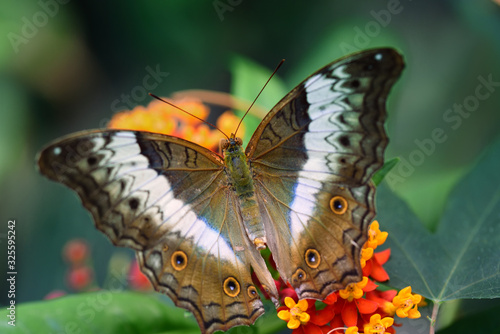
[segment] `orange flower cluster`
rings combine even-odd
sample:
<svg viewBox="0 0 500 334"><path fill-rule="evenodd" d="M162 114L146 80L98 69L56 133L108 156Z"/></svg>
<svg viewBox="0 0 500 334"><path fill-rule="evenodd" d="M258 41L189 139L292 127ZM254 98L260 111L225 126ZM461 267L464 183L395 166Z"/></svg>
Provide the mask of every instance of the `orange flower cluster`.
<svg viewBox="0 0 500 334"><path fill-rule="evenodd" d="M211 128L199 119L206 120L210 112L209 108L198 99L194 98L185 98L174 100L163 98L178 107L176 108L159 100L154 100L146 107L139 106L130 111L126 111L115 114L109 123L108 128L115 129L121 129L152 132L169 135L185 139L217 152L221 134L219 131ZM221 131L227 134L234 132L239 120L232 112L227 111L218 118L216 125ZM242 137L245 130L240 127L237 134ZM182 112L179 108L188 112L189 113ZM193 115L200 119L191 116Z"/></svg>
<svg viewBox="0 0 500 334"><path fill-rule="evenodd" d="M394 325L394 315L403 318L417 318L421 316L417 308L423 298L419 295L411 293L411 287L404 288L398 294L396 290L381 291L377 290L378 285L374 281L380 282L387 281L389 277L383 266L390 257L390 249L377 253L373 251L385 242L389 233L380 231L378 222L374 221L370 226L369 237L362 250L362 258L361 262L364 277L361 282L349 284L346 288L330 294L326 299L320 302L308 299L297 301L297 296L290 286L283 287L284 283L277 280L277 285L280 296L284 293L285 306L278 308L278 317L288 322L287 326L292 329L294 334L338 334L342 333L353 334L363 333L372 334L395 333ZM320 309L316 308L323 303Z"/></svg>

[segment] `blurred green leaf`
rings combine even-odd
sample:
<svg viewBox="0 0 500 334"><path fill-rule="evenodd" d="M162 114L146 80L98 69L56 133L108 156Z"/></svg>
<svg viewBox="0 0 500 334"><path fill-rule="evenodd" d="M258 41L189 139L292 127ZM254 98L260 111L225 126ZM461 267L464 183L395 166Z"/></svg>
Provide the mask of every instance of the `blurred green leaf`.
<svg viewBox="0 0 500 334"><path fill-rule="evenodd" d="M248 59L240 56L234 56L231 63L232 82L231 93L235 97L246 100L250 103L256 98L260 90L269 78L272 72L268 69L263 67ZM252 134L270 109L286 95L288 91L285 84L279 78L276 74L268 84L256 102L256 104L263 107L264 113L255 114L256 108L251 109L249 115L246 116L245 123L247 130L243 139L244 143L248 143ZM239 114L242 116L246 109Z"/></svg>
<svg viewBox="0 0 500 334"><path fill-rule="evenodd" d="M157 298L142 294L130 292L112 292L104 290L96 292L74 295L51 300L21 304L16 306L16 326L12 327L7 322L9 311L3 306L1 317L5 320L0 323L0 332L17 333L124 333L199 333L199 329L193 316L186 316L186 311L163 303Z"/></svg>
<svg viewBox="0 0 500 334"><path fill-rule="evenodd" d="M354 19L347 18L339 22L335 22L330 25L325 27L320 35L314 37L318 39L312 46L304 49L304 56L301 57L301 61L293 64L293 71L290 77L290 83L295 86L301 82L315 71L340 58L352 53L361 51L367 49L379 47L396 46L400 44L397 36L390 30L382 30L379 36L375 39L371 39L367 45L362 46L356 45L356 36L359 34L352 28L356 27L363 28L366 22Z"/></svg>
<svg viewBox="0 0 500 334"><path fill-rule="evenodd" d="M500 333L500 328L498 325L498 315L500 311L500 305L487 311L462 318L457 321L452 325L444 329L437 332L439 334L458 334L481 333L487 333L489 334Z"/></svg>
<svg viewBox="0 0 500 334"><path fill-rule="evenodd" d="M2 102L3 106L2 119L0 123L0 155L3 159L0 159L0 181L4 178L10 170L15 169L19 163L25 152L27 134L28 130L28 108L25 95L19 85L5 77L1 75L0 80L0 90L2 93Z"/></svg>
<svg viewBox="0 0 500 334"><path fill-rule="evenodd" d="M379 187L378 200L378 210L382 227L390 231L387 245L392 251L391 259L385 266L391 278L390 285L400 288L411 285L413 291L437 302L461 298L500 298L500 275L498 258L500 246L500 176L497 169L500 164L500 141L497 141L487 152L473 170L462 179L450 195L447 206L436 233L431 234L405 204L384 186Z"/></svg>
<svg viewBox="0 0 500 334"><path fill-rule="evenodd" d="M385 177L398 163L400 159L398 158L394 158L390 160L386 162L385 162L381 169L376 172L373 176L372 179L375 185L377 186L382 182Z"/></svg>
<svg viewBox="0 0 500 334"><path fill-rule="evenodd" d="M0 316L8 321L0 322L0 333L8 329L10 333L104 333L115 333L126 334L139 333L143 334L152 333L158 334L163 333L173 334L178 333L199 333L200 331L194 317L187 311L164 303L154 296L131 292L111 292L107 290L68 296L55 299L16 305L15 312L15 327L8 325L10 310L3 307ZM249 327L233 327L228 333L240 333L244 328L245 333L266 334L274 333L286 327L286 323L278 318L272 302L264 301L266 314L258 319L255 324Z"/></svg>
<svg viewBox="0 0 500 334"><path fill-rule="evenodd" d="M247 58L240 56L233 56L231 63L232 82L231 93L237 97L245 99L249 101L253 101L272 73L272 69L264 67ZM279 72L270 81L257 101L258 104L269 110L278 102L283 98L288 91L287 87L283 81L279 78Z"/></svg>

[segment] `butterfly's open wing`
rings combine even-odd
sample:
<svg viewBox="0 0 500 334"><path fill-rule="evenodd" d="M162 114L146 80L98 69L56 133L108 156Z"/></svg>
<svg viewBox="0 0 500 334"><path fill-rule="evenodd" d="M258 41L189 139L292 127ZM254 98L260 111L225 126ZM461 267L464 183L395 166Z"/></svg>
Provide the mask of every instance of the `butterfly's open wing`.
<svg viewBox="0 0 500 334"><path fill-rule="evenodd" d="M57 141L41 151L38 163L41 172L49 178L62 183L76 191L94 219L96 227L107 235L115 245L129 247L135 250L142 270L149 278L157 290L165 293L179 306L189 310L194 314L203 333L210 333L235 326L252 324L264 311L262 303L252 282L250 265L260 273L259 279L274 288L272 279L260 254L250 243L241 224L237 201L228 186L228 181L223 169L223 161L218 155L200 146L181 139L152 133L110 130L106 131L89 131L75 134Z"/></svg>
<svg viewBox="0 0 500 334"><path fill-rule="evenodd" d="M386 117L385 105L387 94L403 68L402 57L393 49L377 49L367 51L338 60L314 73L282 99L264 119L254 134L246 150L254 176L256 192L265 226L268 245L271 250L281 276L292 284L300 298L324 299L328 294L351 283L361 281L360 250L367 238L367 229L375 214L374 203L374 187L371 182L372 174L382 166L384 150L388 141L384 129L384 121Z"/></svg>

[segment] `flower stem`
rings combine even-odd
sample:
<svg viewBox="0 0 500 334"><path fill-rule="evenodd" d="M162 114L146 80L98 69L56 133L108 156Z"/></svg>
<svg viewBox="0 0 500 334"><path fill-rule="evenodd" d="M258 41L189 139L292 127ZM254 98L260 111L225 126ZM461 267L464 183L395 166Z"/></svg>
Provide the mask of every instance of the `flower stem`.
<svg viewBox="0 0 500 334"><path fill-rule="evenodd" d="M433 307L432 314L430 320L430 329L429 334L434 334L435 332L435 326L437 318L438 311L440 304L435 302L433 303Z"/></svg>

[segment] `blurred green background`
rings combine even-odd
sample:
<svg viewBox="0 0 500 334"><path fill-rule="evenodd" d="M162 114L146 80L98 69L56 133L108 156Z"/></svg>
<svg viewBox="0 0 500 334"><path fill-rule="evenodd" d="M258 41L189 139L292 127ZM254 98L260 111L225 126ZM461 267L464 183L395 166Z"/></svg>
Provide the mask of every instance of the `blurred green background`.
<svg viewBox="0 0 500 334"><path fill-rule="evenodd" d="M94 229L90 217L72 192L43 178L35 169L34 159L37 151L47 142L71 132L105 126L112 114L128 104L122 101L124 94L131 95L129 106L149 104L150 97L143 95L144 79L151 71L161 72L150 91L157 95L167 96L176 91L187 89L207 89L230 93L232 85L231 63L235 56L244 56L272 70L283 57L287 60L278 74L289 90L318 68L349 52L381 46L395 47L404 55L407 66L389 99L389 118L387 124L390 140L386 156L403 158L389 180L389 185L404 198L430 229L435 228L449 192L457 180L470 169L484 148L500 134L500 6L493 1L346 1L276 2L233 0L198 1L105 1L7 0L0 4L0 92L1 100L0 137L0 203L1 221L0 240L2 253L6 246L6 226L9 219L16 219L17 302L39 300L55 289L68 290L64 277L67 269L60 254L64 245L71 238L85 238L90 244L98 282L104 281L110 256L116 251L102 234ZM264 82L248 82L249 96L256 96ZM441 129L440 142L429 143L436 129ZM264 101L278 101L282 96L266 96ZM0 262L5 269L6 256L1 255ZM457 105L464 105L462 115L457 110ZM2 291L0 301L4 305L6 296Z"/></svg>

